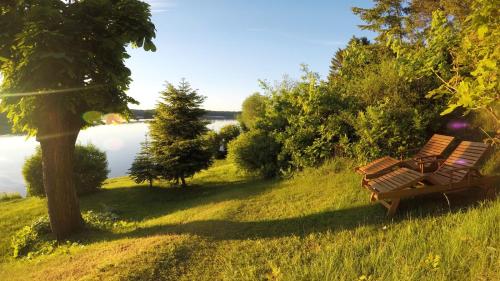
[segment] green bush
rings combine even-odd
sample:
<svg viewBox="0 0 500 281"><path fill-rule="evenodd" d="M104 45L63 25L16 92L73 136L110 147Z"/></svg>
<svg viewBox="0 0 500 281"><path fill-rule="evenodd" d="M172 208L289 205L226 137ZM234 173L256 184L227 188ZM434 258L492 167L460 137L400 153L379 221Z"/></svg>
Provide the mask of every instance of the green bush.
<svg viewBox="0 0 500 281"><path fill-rule="evenodd" d="M273 137L269 136L267 133L260 130L251 130L242 134L234 140L229 143L228 156L229 159L241 168L249 172L256 172L265 177L272 177L277 175L280 171L280 167L278 159L278 155L280 152L280 146Z"/></svg>
<svg viewBox="0 0 500 281"><path fill-rule="evenodd" d="M426 115L414 108L407 108L395 106L386 100L375 106L369 106L365 112L360 112L352 124L355 129L355 133L359 139L353 146L352 154L357 158L363 160L371 160L386 155L391 155L396 157L402 155L407 155L408 151L416 147L420 147L427 137L426 128L428 127L429 119Z"/></svg>
<svg viewBox="0 0 500 281"><path fill-rule="evenodd" d="M240 125L230 124L221 128L219 132L214 131L212 130L208 132L204 135L204 142L206 143L215 159L222 159L226 158L227 154L228 146L229 142L230 142L239 136L241 132Z"/></svg>
<svg viewBox="0 0 500 281"><path fill-rule="evenodd" d="M105 152L101 151L93 145L81 146L83 145L76 145L74 160L74 175L73 173L75 187L78 195L82 195L94 192L98 190L106 179L109 172L108 165ZM27 192L28 196L45 196L45 192L43 184L42 156L40 147L38 147L34 155L27 159L23 167L22 171L27 187Z"/></svg>
<svg viewBox="0 0 500 281"><path fill-rule="evenodd" d="M53 252L52 251L55 244L55 241L49 242L54 239L47 238L50 233L50 225L49 220L47 216L43 216L34 221L30 226L25 226L20 230L16 232L11 241L11 246L13 250L13 257L15 258Z"/></svg>
<svg viewBox="0 0 500 281"><path fill-rule="evenodd" d="M223 141L227 144L228 143L239 136L241 132L240 126L235 124L228 124L230 125L226 125L221 128L218 134Z"/></svg>

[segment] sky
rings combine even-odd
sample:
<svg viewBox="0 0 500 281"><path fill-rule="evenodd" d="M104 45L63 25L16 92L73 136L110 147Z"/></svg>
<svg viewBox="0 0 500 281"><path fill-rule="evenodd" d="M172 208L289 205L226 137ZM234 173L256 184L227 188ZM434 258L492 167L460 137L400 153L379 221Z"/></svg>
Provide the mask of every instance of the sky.
<svg viewBox="0 0 500 281"><path fill-rule="evenodd" d="M343 47L353 35L373 38L373 34L360 29L357 25L363 23L351 11L351 6L368 7L374 5L368 0L349 1L345 0L144 0L151 5L152 19L156 27L156 52L146 52L141 49L129 49L130 58L126 63L132 72L132 82L128 94L141 103L130 107L146 109L154 108L159 96L159 92L164 89L166 82L177 84L184 77L198 93L206 97L203 107L208 110L220 110L239 111L244 98L260 90L258 80L279 81L286 75L292 78L300 78L300 64L307 64L312 71L317 72L324 78L328 73L330 61L336 50Z"/></svg>

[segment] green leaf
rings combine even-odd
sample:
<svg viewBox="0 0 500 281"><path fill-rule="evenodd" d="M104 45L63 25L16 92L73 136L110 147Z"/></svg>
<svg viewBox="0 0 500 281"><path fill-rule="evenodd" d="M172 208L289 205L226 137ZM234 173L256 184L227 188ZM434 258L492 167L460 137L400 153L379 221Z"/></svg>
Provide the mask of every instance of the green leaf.
<svg viewBox="0 0 500 281"><path fill-rule="evenodd" d="M451 113L459 106L455 104L451 104L453 105L449 105L449 107L445 110L443 112L442 111L440 115L443 115L441 116L446 115Z"/></svg>

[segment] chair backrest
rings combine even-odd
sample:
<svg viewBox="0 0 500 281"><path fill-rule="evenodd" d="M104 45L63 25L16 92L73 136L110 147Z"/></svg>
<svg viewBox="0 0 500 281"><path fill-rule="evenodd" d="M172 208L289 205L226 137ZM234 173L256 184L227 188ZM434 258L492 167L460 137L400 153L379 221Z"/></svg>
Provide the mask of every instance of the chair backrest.
<svg viewBox="0 0 500 281"><path fill-rule="evenodd" d="M489 147L487 144L478 142L462 141L459 145L453 152L446 160L443 164L434 174L450 178L450 174L448 171L458 168L474 168L482 157L485 155ZM452 182L459 182L467 175L468 171L466 170L453 171Z"/></svg>
<svg viewBox="0 0 500 281"><path fill-rule="evenodd" d="M451 143L454 139L454 137L443 135L438 134L434 134L431 138L420 150L415 156L416 157L422 157L435 155L437 156L442 155L442 154Z"/></svg>

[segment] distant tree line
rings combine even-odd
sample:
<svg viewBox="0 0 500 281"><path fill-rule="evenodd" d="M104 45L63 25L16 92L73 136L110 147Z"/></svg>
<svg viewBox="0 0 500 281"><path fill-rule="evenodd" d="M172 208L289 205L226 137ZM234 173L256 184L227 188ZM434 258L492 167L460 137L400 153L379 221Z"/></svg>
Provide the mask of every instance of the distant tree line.
<svg viewBox="0 0 500 281"><path fill-rule="evenodd" d="M234 120L238 119L242 112L234 111L213 111L207 110L203 116L203 119L212 120ZM153 119L154 115L154 109L147 110L135 109L131 109L131 119ZM4 134L8 134L12 133L12 127L7 118L5 114L0 112L0 135Z"/></svg>
<svg viewBox="0 0 500 281"><path fill-rule="evenodd" d="M203 116L202 115L203 119L214 120L218 119L229 120L236 120L241 113L242 112L234 111L214 111L206 110ZM140 110L142 109L131 109L132 117L134 119L153 119L155 113L155 109Z"/></svg>

